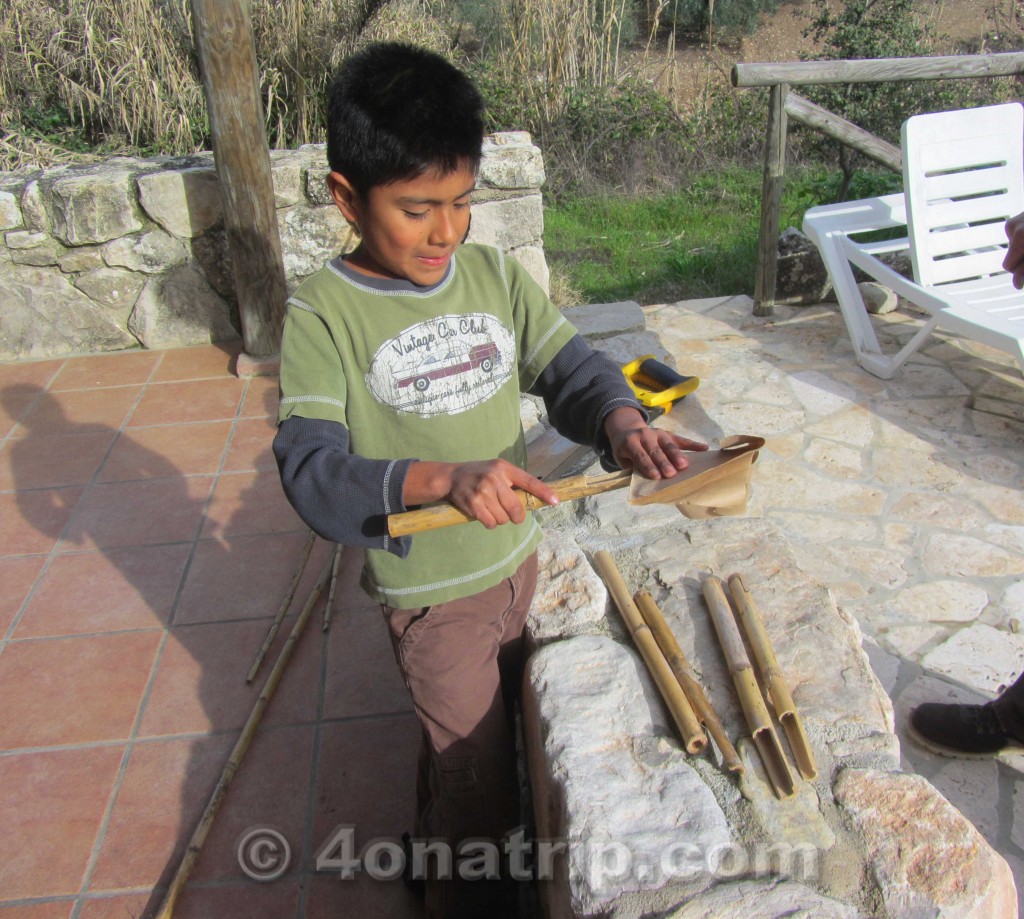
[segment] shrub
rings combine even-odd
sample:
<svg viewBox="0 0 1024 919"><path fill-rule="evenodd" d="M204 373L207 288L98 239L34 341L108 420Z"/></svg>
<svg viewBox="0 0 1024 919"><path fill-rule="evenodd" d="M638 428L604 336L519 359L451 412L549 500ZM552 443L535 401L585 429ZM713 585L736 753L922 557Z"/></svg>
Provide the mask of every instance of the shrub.
<svg viewBox="0 0 1024 919"><path fill-rule="evenodd" d="M969 107L1004 100L1012 90L1010 80L1002 79L867 83L840 85L825 85L808 88L808 96L831 111L896 144L900 143L900 126L907 117L917 113ZM850 0L836 8L824 4L805 32L821 45L820 57L827 59L868 59L923 56L937 53L939 39L921 19L912 0ZM839 199L848 197L855 168L864 162L864 158L845 147L816 135L805 140L810 148L834 162L837 157L844 179L838 190Z"/></svg>

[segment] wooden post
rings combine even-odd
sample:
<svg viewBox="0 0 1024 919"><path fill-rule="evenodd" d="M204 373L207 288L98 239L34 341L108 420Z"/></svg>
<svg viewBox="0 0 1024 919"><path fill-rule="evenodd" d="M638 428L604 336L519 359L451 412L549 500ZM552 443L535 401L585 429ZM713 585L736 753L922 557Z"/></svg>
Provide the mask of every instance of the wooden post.
<svg viewBox="0 0 1024 919"><path fill-rule="evenodd" d="M785 165L787 118L785 107L788 85L782 83L771 86L770 93L762 195L761 218L757 258L754 301L754 316L770 316L774 310L777 262L778 231L781 211L781 199Z"/></svg>
<svg viewBox="0 0 1024 919"><path fill-rule="evenodd" d="M287 295L263 111L260 103L255 52L248 0L192 0L197 46L210 119L214 155L223 206L226 231L241 319L244 349L252 356L268 356L278 351Z"/></svg>

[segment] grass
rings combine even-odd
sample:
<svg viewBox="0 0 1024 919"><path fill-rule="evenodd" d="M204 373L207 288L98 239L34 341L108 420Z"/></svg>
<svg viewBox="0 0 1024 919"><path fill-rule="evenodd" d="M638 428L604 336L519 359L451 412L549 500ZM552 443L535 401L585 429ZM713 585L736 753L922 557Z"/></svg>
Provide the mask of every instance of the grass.
<svg viewBox="0 0 1024 919"><path fill-rule="evenodd" d="M586 303L634 300L644 305L686 299L753 292L760 211L762 175L758 169L733 168L695 175L688 186L674 193L650 198L596 197L545 205L545 249L549 264ZM782 226L799 225L804 211L812 204L827 200L835 179L821 170L793 170L785 179Z"/></svg>

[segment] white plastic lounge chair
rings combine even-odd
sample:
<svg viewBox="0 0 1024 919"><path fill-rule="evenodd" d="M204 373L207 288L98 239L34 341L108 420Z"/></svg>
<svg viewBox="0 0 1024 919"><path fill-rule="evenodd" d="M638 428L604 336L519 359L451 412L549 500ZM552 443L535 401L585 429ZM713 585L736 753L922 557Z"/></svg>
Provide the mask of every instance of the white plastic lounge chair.
<svg viewBox="0 0 1024 919"><path fill-rule="evenodd" d="M902 129L904 193L813 208L804 215L803 230L818 248L830 276L859 364L880 378L891 378L937 326L1010 353L1024 368L1024 292L1013 289L1010 275L1000 267L1007 245L1004 222L1024 209L1024 107L1016 103L915 116L905 122ZM851 263L929 314L919 331L894 355L883 354L851 268ZM878 260L881 254L909 249L915 281L909 280ZM852 236L900 226L907 226L907 238L883 242L859 242Z"/></svg>

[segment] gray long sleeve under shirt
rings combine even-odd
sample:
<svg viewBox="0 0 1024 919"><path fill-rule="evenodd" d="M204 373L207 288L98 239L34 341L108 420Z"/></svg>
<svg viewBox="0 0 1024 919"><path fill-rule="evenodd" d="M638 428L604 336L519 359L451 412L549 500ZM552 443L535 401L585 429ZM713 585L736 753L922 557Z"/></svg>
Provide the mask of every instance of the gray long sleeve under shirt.
<svg viewBox="0 0 1024 919"><path fill-rule="evenodd" d="M337 543L383 549L405 558L411 546L411 537L391 538L387 531L387 511L405 510L402 494L406 475L415 458L376 461L349 452L349 429L336 422L292 416L280 424L273 445L285 494L302 519L321 537ZM577 334L562 348L537 379L529 393L543 398L551 424L564 436L578 443L593 445L606 465L614 466L603 424L606 415L615 408L627 406L643 411L618 367L604 354L594 350Z"/></svg>

